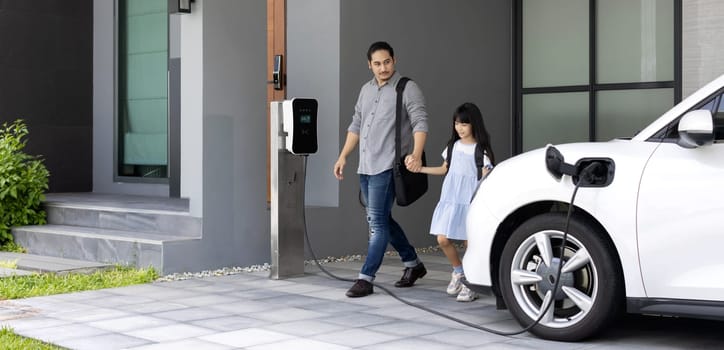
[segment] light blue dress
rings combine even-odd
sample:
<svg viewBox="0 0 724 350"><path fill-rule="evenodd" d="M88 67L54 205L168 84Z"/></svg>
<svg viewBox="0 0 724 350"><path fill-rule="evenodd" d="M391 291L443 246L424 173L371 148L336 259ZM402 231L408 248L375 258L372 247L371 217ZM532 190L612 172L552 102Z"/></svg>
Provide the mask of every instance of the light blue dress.
<svg viewBox="0 0 724 350"><path fill-rule="evenodd" d="M434 211L431 224L430 233L434 235L446 235L448 239L461 240L467 240L465 221L471 199L478 182L474 153L476 144L466 145L459 140L453 145L452 160L443 182L440 199ZM491 163L486 155L484 159L484 165ZM447 156L447 147L442 154L443 160Z"/></svg>

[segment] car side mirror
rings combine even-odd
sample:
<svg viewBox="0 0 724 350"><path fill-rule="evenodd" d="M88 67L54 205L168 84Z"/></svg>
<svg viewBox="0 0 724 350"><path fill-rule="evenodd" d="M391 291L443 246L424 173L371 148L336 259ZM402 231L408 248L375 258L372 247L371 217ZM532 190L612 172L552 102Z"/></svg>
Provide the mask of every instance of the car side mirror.
<svg viewBox="0 0 724 350"><path fill-rule="evenodd" d="M708 110L694 110L686 113L681 119L678 125L679 139L677 144L685 148L694 148L713 143L714 139L712 113Z"/></svg>

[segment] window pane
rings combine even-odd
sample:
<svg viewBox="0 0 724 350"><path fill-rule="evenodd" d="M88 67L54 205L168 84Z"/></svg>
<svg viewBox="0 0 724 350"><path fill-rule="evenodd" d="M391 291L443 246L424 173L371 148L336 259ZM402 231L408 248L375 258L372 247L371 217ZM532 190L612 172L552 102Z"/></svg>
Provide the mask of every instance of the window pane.
<svg viewBox="0 0 724 350"><path fill-rule="evenodd" d="M673 80L674 66L674 9L673 0L608 0L597 2L597 83L606 83L665 81Z"/></svg>
<svg viewBox="0 0 724 350"><path fill-rule="evenodd" d="M163 178L167 176L167 113L168 25L167 0L119 0L118 91L118 176L159 177Z"/></svg>
<svg viewBox="0 0 724 350"><path fill-rule="evenodd" d="M673 106L674 96L674 89L644 89L640 90L603 91L597 92L597 121L596 125L597 135L597 140L602 141L608 140L618 137L630 137L634 135Z"/></svg>
<svg viewBox="0 0 724 350"><path fill-rule="evenodd" d="M717 110L713 111L713 125L714 129L715 139L716 140L720 141L724 139L724 101L722 101L722 97L720 94L720 98L713 100L718 102L718 106Z"/></svg>
<svg viewBox="0 0 724 350"><path fill-rule="evenodd" d="M525 151L544 146L549 143L556 144L589 140L589 105L587 92L576 92L574 93L532 94L523 96L523 150Z"/></svg>
<svg viewBox="0 0 724 350"><path fill-rule="evenodd" d="M589 0L523 0L522 14L523 18L522 28L523 48L523 88L553 86L582 85L589 84Z"/></svg>

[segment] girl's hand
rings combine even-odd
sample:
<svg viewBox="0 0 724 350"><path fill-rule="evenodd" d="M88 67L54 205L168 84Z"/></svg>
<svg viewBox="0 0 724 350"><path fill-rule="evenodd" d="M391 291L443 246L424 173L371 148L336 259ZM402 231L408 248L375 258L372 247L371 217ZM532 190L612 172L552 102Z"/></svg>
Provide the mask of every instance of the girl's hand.
<svg viewBox="0 0 724 350"><path fill-rule="evenodd" d="M484 179L488 174L491 170L492 172L493 166L489 164L482 168L482 175Z"/></svg>
<svg viewBox="0 0 724 350"><path fill-rule="evenodd" d="M416 159L413 155L407 155L405 159L405 164L407 169L412 172L417 173L421 171L422 166L422 162L420 159Z"/></svg>

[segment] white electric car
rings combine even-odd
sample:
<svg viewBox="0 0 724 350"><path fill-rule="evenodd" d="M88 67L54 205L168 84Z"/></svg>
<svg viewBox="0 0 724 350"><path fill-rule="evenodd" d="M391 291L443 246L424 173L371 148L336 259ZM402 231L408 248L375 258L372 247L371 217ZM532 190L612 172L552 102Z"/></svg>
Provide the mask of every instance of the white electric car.
<svg viewBox="0 0 724 350"><path fill-rule="evenodd" d="M481 184L472 200L467 219L468 248L463 261L467 285L478 291L493 291L500 307L506 307L523 327L534 324L529 331L543 338L566 341L576 341L590 336L600 330L620 312L717 319L724 319L724 140L724 79L722 75L681 102L630 139L549 146L521 154L500 163ZM573 198L573 209L568 220L568 208Z"/></svg>

